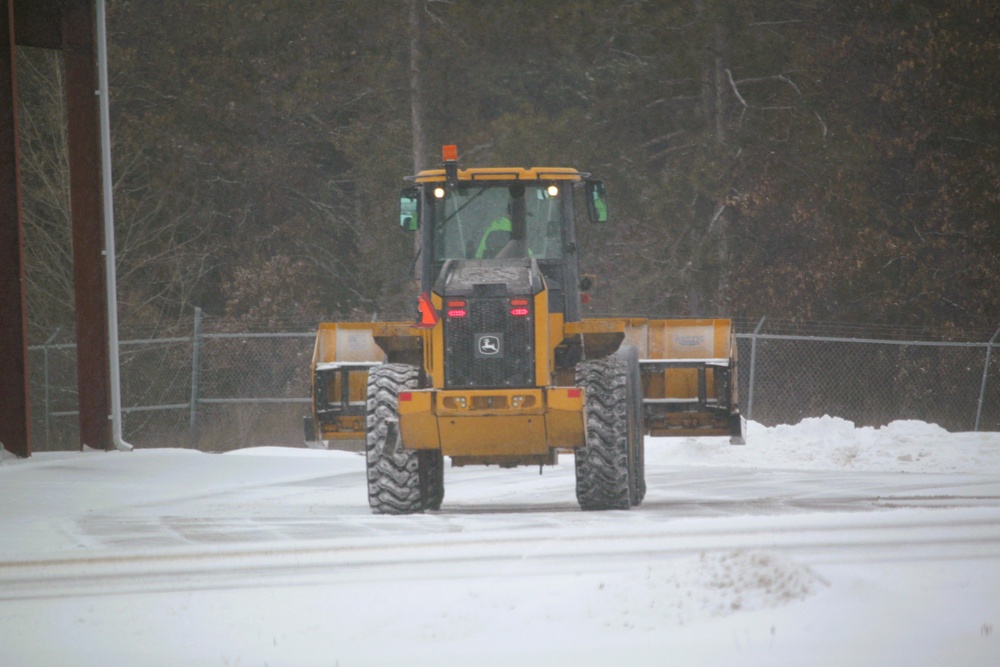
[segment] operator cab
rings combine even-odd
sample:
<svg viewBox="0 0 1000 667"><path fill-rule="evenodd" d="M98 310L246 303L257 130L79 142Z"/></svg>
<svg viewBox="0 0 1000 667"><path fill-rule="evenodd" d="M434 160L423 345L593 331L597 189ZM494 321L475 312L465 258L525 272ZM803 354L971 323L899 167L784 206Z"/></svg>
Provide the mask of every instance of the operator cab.
<svg viewBox="0 0 1000 667"><path fill-rule="evenodd" d="M545 279L551 311L563 313L567 322L580 320L580 284L576 251L573 192L582 185L585 191L588 211L592 220L602 222L608 219L603 183L586 179L589 175L570 168L496 168L458 169L456 147L447 145L443 151L444 169L424 170L412 178L417 184L402 191L399 223L404 229L422 232L420 257L422 292L429 293L447 263L458 261L494 266L508 260L534 260Z"/></svg>
<svg viewBox="0 0 1000 667"><path fill-rule="evenodd" d="M515 182L510 184L461 184L455 189L435 188L427 206L426 223L433 224L433 262L441 262L450 259L482 259L532 257L539 260L562 259L564 242L562 233L566 198L557 184Z"/></svg>

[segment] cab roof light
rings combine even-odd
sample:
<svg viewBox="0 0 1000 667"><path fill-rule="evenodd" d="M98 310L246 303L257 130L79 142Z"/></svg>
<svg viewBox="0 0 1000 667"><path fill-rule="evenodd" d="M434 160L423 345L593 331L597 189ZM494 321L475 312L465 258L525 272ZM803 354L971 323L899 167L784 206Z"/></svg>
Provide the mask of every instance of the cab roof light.
<svg viewBox="0 0 1000 667"><path fill-rule="evenodd" d="M457 145L444 145L442 148L442 157L444 164L446 185L453 190L458 187L458 158Z"/></svg>

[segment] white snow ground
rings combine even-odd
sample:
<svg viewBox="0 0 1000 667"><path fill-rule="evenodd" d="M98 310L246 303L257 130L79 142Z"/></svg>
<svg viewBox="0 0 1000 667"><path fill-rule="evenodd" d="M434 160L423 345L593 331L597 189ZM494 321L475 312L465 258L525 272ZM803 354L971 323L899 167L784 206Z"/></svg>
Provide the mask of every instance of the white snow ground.
<svg viewBox="0 0 1000 667"><path fill-rule="evenodd" d="M647 439L648 493L644 505L629 512L583 513L575 505L572 456L551 469L447 468L445 504L440 512L404 517L373 516L366 505L363 458L356 454L285 448L253 448L220 455L183 450L139 450L129 453L38 453L26 461L5 457L0 468L0 666L234 665L477 665L1000 665L1000 433L949 433L923 422L897 422L880 429L858 428L841 419L823 418L770 429L751 423L747 447L730 447L725 441Z"/></svg>

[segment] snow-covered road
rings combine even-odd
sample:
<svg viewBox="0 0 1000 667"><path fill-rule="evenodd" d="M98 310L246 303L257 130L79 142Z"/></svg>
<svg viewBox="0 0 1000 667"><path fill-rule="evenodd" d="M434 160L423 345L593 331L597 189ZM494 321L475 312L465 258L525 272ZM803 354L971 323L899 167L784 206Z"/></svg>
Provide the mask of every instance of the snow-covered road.
<svg viewBox="0 0 1000 667"><path fill-rule="evenodd" d="M690 440L647 439L648 494L643 506L627 512L583 513L575 506L572 457L549 469L448 468L442 511L409 517L373 516L365 501L363 458L353 453L258 447L218 456L183 450L140 450L130 453L39 453L26 462L4 458L0 474L0 665L575 665L633 664L1000 665L1000 434L950 434L922 422L898 422L876 431L825 417L771 430L751 423L747 447Z"/></svg>

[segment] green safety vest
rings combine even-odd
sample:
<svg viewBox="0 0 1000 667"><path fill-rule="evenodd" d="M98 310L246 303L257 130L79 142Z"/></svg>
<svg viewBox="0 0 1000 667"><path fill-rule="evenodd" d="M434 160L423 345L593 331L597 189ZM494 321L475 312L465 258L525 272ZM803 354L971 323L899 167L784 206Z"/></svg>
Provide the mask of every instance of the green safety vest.
<svg viewBox="0 0 1000 667"><path fill-rule="evenodd" d="M488 237L494 232L501 231L511 233L512 229L512 222L506 217L502 217L494 220L484 234L477 249L475 257L481 260L486 250Z"/></svg>

